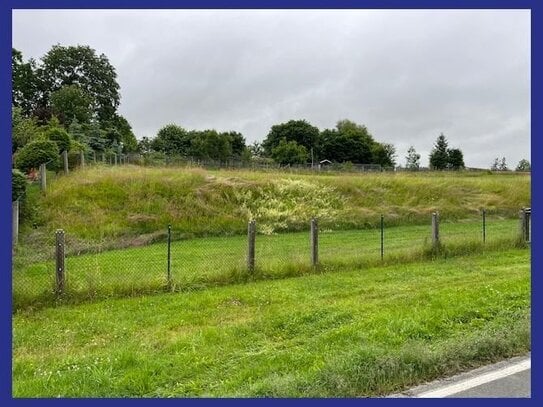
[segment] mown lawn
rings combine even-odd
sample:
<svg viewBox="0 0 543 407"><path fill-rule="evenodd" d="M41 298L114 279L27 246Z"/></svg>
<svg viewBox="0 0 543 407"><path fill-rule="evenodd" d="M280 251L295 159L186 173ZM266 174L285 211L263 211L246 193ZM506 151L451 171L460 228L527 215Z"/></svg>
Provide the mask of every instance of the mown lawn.
<svg viewBox="0 0 543 407"><path fill-rule="evenodd" d="M246 263L247 243L246 236L214 237L181 240L173 242L171 248L171 290L184 290L229 284L254 279L273 279L315 272L310 265L309 235L306 231L273 235L258 235L256 241L256 271L251 274L247 273ZM65 299L81 300L114 295L118 296L164 290L167 285L167 245L163 243L119 250L107 250L89 254L78 254L71 244L71 234L67 231L67 253L66 264L67 282ZM430 240L430 225L390 227L386 226L384 234L384 256L381 262L380 243L380 233L379 229L353 230L336 230L322 226L320 231L319 244L320 271L330 271L334 269L421 260L427 257L426 249ZM442 222L440 234L444 249L456 250L456 255L469 251L482 251L500 244L510 248L518 232L518 221L489 218L487 222L487 243L483 246L480 221L450 223ZM13 279L14 307L39 306L50 303L55 299L53 293L55 266L53 261L32 261L35 252L22 252L16 255ZM37 254L53 257L54 241Z"/></svg>
<svg viewBox="0 0 543 407"><path fill-rule="evenodd" d="M18 312L13 317L13 393L15 397L79 397L280 396L284 397L319 396L357 397L388 394L420 382L507 357L524 353L530 349L530 257L528 249L511 249L437 260L359 269L212 288L200 291L108 300L85 304Z"/></svg>

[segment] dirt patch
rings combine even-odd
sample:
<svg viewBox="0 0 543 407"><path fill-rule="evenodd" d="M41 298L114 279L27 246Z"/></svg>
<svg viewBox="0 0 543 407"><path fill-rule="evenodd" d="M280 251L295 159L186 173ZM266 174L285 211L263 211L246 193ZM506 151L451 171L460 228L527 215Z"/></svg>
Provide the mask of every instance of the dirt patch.
<svg viewBox="0 0 543 407"><path fill-rule="evenodd" d="M132 214L127 217L127 220L132 223L139 223L152 221L157 219L158 218L156 215L140 214Z"/></svg>

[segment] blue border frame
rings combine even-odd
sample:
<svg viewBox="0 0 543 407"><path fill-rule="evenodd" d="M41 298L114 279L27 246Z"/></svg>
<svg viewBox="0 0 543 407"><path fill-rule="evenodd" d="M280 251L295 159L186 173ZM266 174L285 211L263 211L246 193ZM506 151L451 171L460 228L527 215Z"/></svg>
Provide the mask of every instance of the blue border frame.
<svg viewBox="0 0 543 407"><path fill-rule="evenodd" d="M35 403L71 403L71 400L32 399L12 399L11 393L12 387L11 294L11 205L7 197L11 197L11 138L7 136L11 131L11 9L76 9L123 8L142 9L187 8L255 8L296 9L321 8L338 9L347 8L386 9L452 9L456 8L477 9L531 9L532 34L531 45L532 52L531 67L531 112L540 112L539 116L533 113L531 118L532 166L532 204L536 209L533 218L533 244L536 250L532 250L532 343L536 345L532 350L532 383L543 383L540 351L537 345L543 343L541 301L537 289L541 290L543 278L540 274L542 258L538 251L542 221L536 210L540 206L543 191L539 186L538 174L543 173L538 161L534 160L542 150L540 137L543 133L543 75L542 50L543 36L543 6L539 0L361 0L276 0L259 0L252 2L244 0L5 0L0 3L0 27L8 33L0 38L0 59L2 68L0 72L0 142L0 177L0 195L7 198L0 201L0 225L4 225L0 232L0 301L2 337L0 359L0 402L4 405ZM267 405L282 403L308 403L321 405L335 403L347 404L362 403L434 403L436 400L404 399L310 399L260 399L256 402ZM530 404L543 400L542 386L532 386L532 399L521 400L493 399L468 400L442 399L438 403L499 404L509 403ZM213 403L236 405L255 402L253 399L177 399L177 402L188 404ZM105 404L117 404L166 403L171 401L166 400L114 399L102 399ZM86 405L97 402L91 399L77 399L77 404Z"/></svg>

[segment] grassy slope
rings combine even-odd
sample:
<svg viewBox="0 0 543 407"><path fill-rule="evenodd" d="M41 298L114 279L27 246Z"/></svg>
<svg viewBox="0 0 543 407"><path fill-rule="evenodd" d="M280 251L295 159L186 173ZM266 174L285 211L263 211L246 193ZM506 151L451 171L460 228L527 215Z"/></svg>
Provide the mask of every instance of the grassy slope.
<svg viewBox="0 0 543 407"><path fill-rule="evenodd" d="M15 396L238 396L261 395L286 396L366 396L394 392L406 386L529 350L529 251L517 249L458 258L288 279L217 288L191 293L113 300L84 305L59 307L15 315L13 325L13 387Z"/></svg>
<svg viewBox="0 0 543 407"><path fill-rule="evenodd" d="M95 241L104 240L114 245L140 245L151 241L164 239L167 224L172 223L176 232L175 238L194 236L236 234L244 233L248 217L255 217L264 233L283 231L306 230L311 216L318 216L324 227L348 229L377 225L381 213L386 214L388 225L428 224L429 214L436 209L448 220L478 217L478 210L484 207L492 214L508 217L516 216L518 209L530 203L530 176L520 174L433 173L429 174L389 173L314 175L241 171L206 171L200 169L125 167L97 167L74 172L53 182L44 198L39 200L43 213L36 219L39 226L34 230L27 228L22 239L23 244L38 241L51 235L54 229L63 228L79 239Z"/></svg>

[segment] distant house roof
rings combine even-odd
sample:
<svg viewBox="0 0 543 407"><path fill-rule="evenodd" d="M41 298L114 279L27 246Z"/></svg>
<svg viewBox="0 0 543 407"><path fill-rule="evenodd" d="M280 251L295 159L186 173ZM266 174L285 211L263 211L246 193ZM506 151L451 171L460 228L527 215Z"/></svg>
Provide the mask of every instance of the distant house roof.
<svg viewBox="0 0 543 407"><path fill-rule="evenodd" d="M330 160L326 159L323 160L318 163L323 164L331 164L332 162Z"/></svg>

